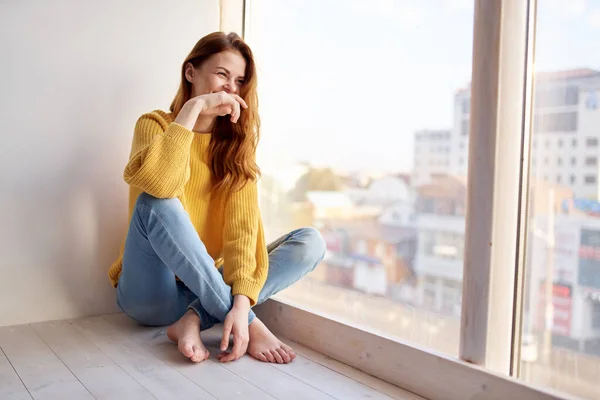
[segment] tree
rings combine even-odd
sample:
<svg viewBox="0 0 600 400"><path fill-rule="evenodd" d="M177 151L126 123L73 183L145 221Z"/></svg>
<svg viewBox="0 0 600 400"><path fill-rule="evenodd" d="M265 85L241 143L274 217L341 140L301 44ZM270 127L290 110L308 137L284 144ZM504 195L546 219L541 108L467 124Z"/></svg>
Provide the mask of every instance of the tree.
<svg viewBox="0 0 600 400"><path fill-rule="evenodd" d="M336 175L330 168L310 168L306 173L299 178L294 187L288 194L292 202L300 202L306 200L306 193L309 191L339 191L343 189L343 184L341 178Z"/></svg>

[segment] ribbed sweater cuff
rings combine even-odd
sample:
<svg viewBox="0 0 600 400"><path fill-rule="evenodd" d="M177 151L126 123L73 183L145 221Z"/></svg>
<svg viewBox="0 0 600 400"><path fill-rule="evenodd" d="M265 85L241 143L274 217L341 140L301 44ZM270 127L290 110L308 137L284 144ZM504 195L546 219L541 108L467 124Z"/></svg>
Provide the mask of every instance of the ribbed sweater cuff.
<svg viewBox="0 0 600 400"><path fill-rule="evenodd" d="M252 281L242 280L238 280L233 283L232 288L232 295L241 294L247 296L250 300L251 306L255 305L258 299L258 296L262 288L261 284Z"/></svg>
<svg viewBox="0 0 600 400"><path fill-rule="evenodd" d="M165 132L165 136L169 137L175 141L179 142L183 145L191 146L194 137L194 133L188 129L176 123L171 123Z"/></svg>

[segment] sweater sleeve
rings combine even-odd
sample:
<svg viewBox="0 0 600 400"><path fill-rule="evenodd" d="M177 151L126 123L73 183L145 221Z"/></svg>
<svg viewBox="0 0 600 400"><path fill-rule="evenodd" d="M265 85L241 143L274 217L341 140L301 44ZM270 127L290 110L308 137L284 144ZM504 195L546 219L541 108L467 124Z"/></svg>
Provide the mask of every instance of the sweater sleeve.
<svg viewBox="0 0 600 400"><path fill-rule="evenodd" d="M190 148L195 133L176 123L169 124L156 113L149 113L140 117L136 123L131 151L130 159L124 171L124 179L131 186L136 187L157 198L174 198L182 194L184 187L190 176L189 162L190 158Z"/></svg>
<svg viewBox="0 0 600 400"><path fill-rule="evenodd" d="M256 182L248 182L242 189L229 195L224 210L223 252L224 262L224 269L223 273L225 282L232 287L232 295L242 294L248 297L252 305L256 304L260 292L266 280L268 272L268 261L259 212L257 188Z"/></svg>

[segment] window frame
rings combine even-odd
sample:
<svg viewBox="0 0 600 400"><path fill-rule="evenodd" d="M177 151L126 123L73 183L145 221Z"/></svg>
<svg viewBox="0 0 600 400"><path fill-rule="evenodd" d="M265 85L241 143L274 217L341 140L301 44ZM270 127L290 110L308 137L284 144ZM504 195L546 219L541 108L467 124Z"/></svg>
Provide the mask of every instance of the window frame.
<svg viewBox="0 0 600 400"><path fill-rule="evenodd" d="M536 0L521 2L504 2L500 0L475 0L472 95L469 126L469 179L467 197L478 201L468 201L465 252L462 305L460 357L456 358L397 339L392 339L303 306L279 299L271 299L255 308L257 315L275 332L325 355L429 399L497 398L573 399L574 397L518 381L523 281L528 208L529 168L531 139L533 82L531 70L534 44ZM235 31L251 43L247 35L252 0L220 0L220 30ZM508 262L516 268L503 268Z"/></svg>

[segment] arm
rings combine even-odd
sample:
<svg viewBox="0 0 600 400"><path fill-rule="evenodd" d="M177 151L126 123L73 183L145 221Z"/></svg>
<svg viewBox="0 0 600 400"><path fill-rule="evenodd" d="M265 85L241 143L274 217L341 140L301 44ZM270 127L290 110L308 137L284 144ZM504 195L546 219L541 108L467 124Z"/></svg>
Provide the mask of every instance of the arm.
<svg viewBox="0 0 600 400"><path fill-rule="evenodd" d="M190 176L189 166L190 150L194 135L192 131L199 115L203 113L210 115L232 114L232 122L237 122L240 112L240 107L247 108L246 102L238 96L221 92L214 94L208 94L195 97L187 101L178 114L174 122L169 125L156 113L146 114L139 119L136 125L130 159L124 173L124 179L131 186L136 187L157 198L171 198L180 196Z"/></svg>
<svg viewBox="0 0 600 400"><path fill-rule="evenodd" d="M224 281L232 287L232 294L236 303L245 300L240 295L247 297L253 306L257 301L258 295L266 280L268 272L268 261L259 212L257 188L256 182L248 182L242 189L229 195L224 209L224 246L223 250L224 260Z"/></svg>
<svg viewBox="0 0 600 400"><path fill-rule="evenodd" d="M189 167L190 149L194 134L191 130L177 123L166 124L164 120L156 113L144 114L137 122L134 133L130 159L124 171L124 179L130 185L138 188L157 198L170 198L179 196L189 178Z"/></svg>

